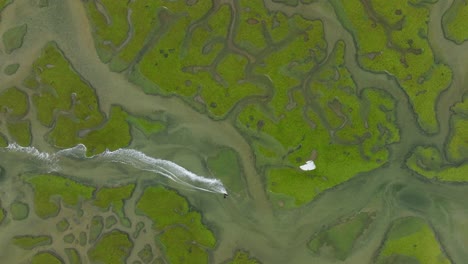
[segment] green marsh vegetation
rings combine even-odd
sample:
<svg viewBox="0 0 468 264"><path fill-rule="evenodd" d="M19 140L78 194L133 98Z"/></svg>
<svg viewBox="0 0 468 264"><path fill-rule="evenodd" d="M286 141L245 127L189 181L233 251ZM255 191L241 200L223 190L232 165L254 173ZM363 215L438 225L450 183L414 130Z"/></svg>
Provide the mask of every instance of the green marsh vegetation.
<svg viewBox="0 0 468 264"><path fill-rule="evenodd" d="M0 106L1 112L8 115L13 118L20 118L27 114L28 108L28 98L26 93L15 87L12 87L5 90L0 93Z"/></svg>
<svg viewBox="0 0 468 264"><path fill-rule="evenodd" d="M49 174L45 175L38 175L29 177L25 180L34 188L34 212L40 217L44 219L57 215L60 210L61 202L66 205L72 207L79 207L82 200L91 199L95 187L84 185L70 179L56 175ZM56 199L58 195L60 198Z"/></svg>
<svg viewBox="0 0 468 264"><path fill-rule="evenodd" d="M93 23L94 27L93 36L95 40L95 47L101 60L106 63L109 62L127 38L128 33L130 29L127 19L128 13L129 12L128 7L129 3L125 1L118 1L118 2L106 0L100 1L88 1L84 3L87 10L90 21Z"/></svg>
<svg viewBox="0 0 468 264"><path fill-rule="evenodd" d="M82 263L81 258L77 250L73 248L66 248L65 251L66 254L70 264L80 264Z"/></svg>
<svg viewBox="0 0 468 264"><path fill-rule="evenodd" d="M146 92L167 95L175 95L183 97L186 101L197 108L201 105L207 110L209 115L217 119L225 117L238 102L248 96L260 95L264 93L263 88L248 81L244 73L248 60L236 54L223 52L224 48L223 40L228 34L228 28L231 17L231 8L223 4L201 21L196 20L210 7L184 9L182 5L168 7L174 14L176 20L167 27L169 27L161 36L151 49L146 53L138 64L133 79L142 84ZM183 10L189 10L189 14L181 18L177 18Z"/></svg>
<svg viewBox="0 0 468 264"><path fill-rule="evenodd" d="M188 8L185 1L173 1L159 0L150 2L140 1L115 3L112 1L89 1L86 5L89 17L95 30L94 32L95 44L101 59L105 62L110 62L110 69L117 71L121 71L127 68L137 57L141 49L152 42L155 31L163 29L169 23L173 22L170 18L170 14L183 12L182 16L178 14L177 19L186 23L198 18L206 13L211 6L211 1L202 1L196 2ZM173 31L176 38L186 34L183 27L180 31Z"/></svg>
<svg viewBox="0 0 468 264"><path fill-rule="evenodd" d="M361 2L357 0L347 1L334 0L332 3L342 23L353 35L358 47L357 59L361 66L373 72L384 72L394 77L408 96L416 113L418 122L422 129L429 133L437 133L439 125L435 116L435 103L440 93L448 87L452 78L452 71L447 65L440 63L431 48L427 36L427 24L431 7L434 1L407 1L401 0L391 2L376 0Z"/></svg>
<svg viewBox="0 0 468 264"><path fill-rule="evenodd" d="M124 214L125 200L130 199L136 184L131 184L113 187L96 187L79 183L63 176L47 174L45 175L25 176L25 181L33 187L34 193L34 212L43 219L51 218L59 215L62 205L77 210L77 216L72 219L65 217L58 218L55 226L58 232L63 234L63 242L71 245L76 244L87 249L87 255L91 261L100 261L106 263L117 263L125 260L130 256L134 243L129 232L120 230L117 226L111 230L106 230L117 224L117 219L114 215L110 215L105 218L99 212L107 213L110 208L121 219L120 225L124 230L129 229L139 233L145 227L142 221L133 227ZM213 248L215 244L214 234L202 223L201 214L190 208L186 199L175 192L160 186L147 188L137 203L137 213L150 218L154 224L154 236L173 263L182 258L193 263L205 263L208 259L208 250ZM41 246L50 246L51 242L41 236L26 235L16 238L14 244L24 248L33 248ZM90 205L95 206L97 214L87 221L87 231L74 231L83 219L78 211ZM138 249L138 256L143 259L153 258L153 249L146 246ZM71 253L73 258L81 258L79 254ZM188 242L180 244L180 241Z"/></svg>
<svg viewBox="0 0 468 264"><path fill-rule="evenodd" d="M446 148L448 160L449 159L454 162L466 162L468 155L468 142L467 138L468 132L468 93L465 93L461 102L459 102L452 107L451 108L452 113L450 125L451 130L451 134L449 138Z"/></svg>
<svg viewBox="0 0 468 264"><path fill-rule="evenodd" d="M7 128L8 132L11 137L11 139L19 145L24 146L29 146L31 143L32 138L31 129L31 125L29 120L21 120L19 121L11 121L7 123Z"/></svg>
<svg viewBox="0 0 468 264"><path fill-rule="evenodd" d="M1 11L7 6L14 1L12 0L0 0L0 11Z"/></svg>
<svg viewBox="0 0 468 264"><path fill-rule="evenodd" d="M61 258L54 253L52 252L45 251L41 251L34 255L31 261L31 264L63 264L64 262Z"/></svg>
<svg viewBox="0 0 468 264"><path fill-rule="evenodd" d="M125 200L130 198L135 187L136 186L133 184L112 188L108 187L104 187L97 190L93 203L96 206L106 211L111 208L114 213L119 216L121 222L126 224L126 226L130 224L126 218L123 211L124 205Z"/></svg>
<svg viewBox="0 0 468 264"><path fill-rule="evenodd" d="M47 136L49 142L57 148L69 148L81 143L87 147L88 155L99 154L107 149L112 150L127 146L131 142L130 127L127 120L129 114L119 106L112 106L107 119L99 108L98 99L93 88L75 72L55 43L48 43L39 58L33 64L33 76L28 78L37 81L39 87L34 90L38 92L33 97L33 101L37 110L37 118L45 127L52 127Z"/></svg>
<svg viewBox="0 0 468 264"><path fill-rule="evenodd" d="M468 165L463 163L459 164L448 163L448 162L444 160L439 150L432 146L418 146L412 151L412 155L407 159L406 163L409 168L415 171L419 174L428 178L433 179L440 181L455 182L464 182L468 181Z"/></svg>
<svg viewBox="0 0 468 264"><path fill-rule="evenodd" d="M97 241L94 247L90 249L87 254L89 258L92 262L109 263L124 263L129 256L134 244L130 238L129 238L128 234L122 231L116 229L104 234L103 234L101 238Z"/></svg>
<svg viewBox="0 0 468 264"><path fill-rule="evenodd" d="M4 134L0 133L0 147L6 147L8 146L8 142Z"/></svg>
<svg viewBox="0 0 468 264"><path fill-rule="evenodd" d="M208 260L208 254L207 250L214 248L216 240L212 232L202 223L201 214L189 208L187 200L176 192L162 187L147 187L137 203L137 212L150 218L153 222L153 228L162 232L156 238L162 244L168 260L172 263L186 262L190 260L191 263L206 263Z"/></svg>
<svg viewBox="0 0 468 264"><path fill-rule="evenodd" d="M42 246L51 245L52 243L52 239L50 236L44 235L32 236L34 235L24 235L22 236L16 236L12 239L12 243L17 246L21 248L26 250L30 250L34 248Z"/></svg>
<svg viewBox="0 0 468 264"><path fill-rule="evenodd" d="M451 263L451 261L446 257L431 228L423 219L416 217L406 217L395 220L386 235L386 238L381 247L375 263L395 263L393 261L399 260L405 263L425 263L429 264L444 263Z"/></svg>
<svg viewBox="0 0 468 264"><path fill-rule="evenodd" d="M460 44L467 40L468 40L468 30L466 26L466 22L468 19L468 7L467 3L463 0L454 0L450 8L446 12L443 17L443 23L442 23L444 31L445 36L449 39L453 41L458 44Z"/></svg>
<svg viewBox="0 0 468 264"><path fill-rule="evenodd" d="M0 120L5 121L7 130L3 132L8 135L11 142L15 142L22 146L29 146L32 139L32 135L30 129L30 121L24 118L29 110L28 96L25 92L15 87L11 87L4 90L0 93ZM8 143L7 137L2 133L0 140L0 145L6 146Z"/></svg>
<svg viewBox="0 0 468 264"><path fill-rule="evenodd" d="M433 146L417 146L412 152L411 156L407 159L406 163L408 167L423 176L440 181L457 182L464 182L468 181L468 166L466 158L468 154L468 142L465 140L468 133L468 94L465 94L460 102L457 103L450 108L451 112L450 123L451 129L450 134L445 145L445 153L441 153L440 150Z"/></svg>
<svg viewBox="0 0 468 264"><path fill-rule="evenodd" d="M128 116L127 121L134 127L140 131L148 138L153 135L157 134L164 131L167 127L165 123L163 121L157 120L153 120L149 118L145 117L132 116Z"/></svg>
<svg viewBox="0 0 468 264"><path fill-rule="evenodd" d="M358 173L374 169L384 164L388 157L386 146L399 141L399 131L395 123L395 100L382 89L366 88L359 93L344 63L344 43L340 41L336 44L332 53L327 62L314 73L305 91L301 89L285 90L275 89L276 94L282 92L283 99L273 100L266 108L257 105L247 106L238 117L238 126L254 139L253 144L259 169L266 171L268 189L274 197L278 194L285 195L293 198L293 202L286 202L287 206L299 206L310 201L320 193L349 179ZM298 167L313 157L317 166L316 170L308 172L300 171ZM304 93L313 95L313 101L306 101L302 95ZM283 196L277 196L278 200Z"/></svg>

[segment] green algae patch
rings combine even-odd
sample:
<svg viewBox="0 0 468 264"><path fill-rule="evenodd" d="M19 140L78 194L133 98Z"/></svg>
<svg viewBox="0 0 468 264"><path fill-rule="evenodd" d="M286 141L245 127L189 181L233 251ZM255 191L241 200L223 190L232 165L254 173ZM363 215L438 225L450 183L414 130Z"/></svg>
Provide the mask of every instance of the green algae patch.
<svg viewBox="0 0 468 264"><path fill-rule="evenodd" d="M323 247L331 247L331 252L329 249L328 254L332 254L334 258L344 261L351 253L357 239L361 236L373 219L372 215L369 213L360 213L339 223L321 231L314 235L307 245L309 249L316 254L320 254Z"/></svg>
<svg viewBox="0 0 468 264"><path fill-rule="evenodd" d="M95 188L90 186L84 185L70 179L60 176L48 174L49 175L39 175L31 177L25 180L30 184L31 184L34 190L34 209L36 214L43 219L55 216L59 213L60 206L59 200L55 199L58 195L64 204L75 207L78 206L82 199L90 199Z"/></svg>
<svg viewBox="0 0 468 264"><path fill-rule="evenodd" d="M80 264L82 263L81 258L77 250L73 248L66 248L65 251L66 254L69 262L71 264Z"/></svg>
<svg viewBox="0 0 468 264"><path fill-rule="evenodd" d="M24 24L19 26L8 29L2 36L3 46L4 44L5 52L8 54L12 53L15 50L21 47L23 43L24 37L26 35L27 31L27 24Z"/></svg>
<svg viewBox="0 0 468 264"><path fill-rule="evenodd" d="M207 166L211 173L215 178L220 179L227 188L232 191L236 193L241 192L245 184L243 180L243 175L240 164L238 155L233 149L227 148L223 148L215 155L217 156L209 157L206 162Z"/></svg>
<svg viewBox="0 0 468 264"><path fill-rule="evenodd" d="M5 90L0 93L0 113L8 113L8 115L14 118L18 118L22 117L27 114L28 108L28 98L26 93L15 87L12 87Z"/></svg>
<svg viewBox="0 0 468 264"><path fill-rule="evenodd" d="M11 121L7 122L7 126L8 132L11 137L18 145L23 146L29 146L31 143L32 138L31 129L31 124L29 120L23 120L19 121Z"/></svg>
<svg viewBox="0 0 468 264"><path fill-rule="evenodd" d="M265 172L267 187L271 198L276 199L282 195L287 195L295 200L287 206L300 206L312 200L322 192L346 181L361 172L366 172L381 166L387 161L389 153L387 149L388 145L399 141L399 130L396 124L396 103L393 97L383 90L372 88L365 88L359 93L350 73L344 64L344 42L339 41L330 55L328 61L312 75L309 91L279 89L275 89L275 94L268 106L248 105L238 116L237 125L239 129L252 139L257 167ZM313 160L318 167L312 171L302 171L298 168L309 160Z"/></svg>
<svg viewBox="0 0 468 264"><path fill-rule="evenodd" d="M213 248L216 242L215 238L211 231L203 225L200 213L191 210L186 199L175 192L162 187L147 187L137 203L137 212L150 218L153 222L153 228L157 230L163 230L161 235L157 237L163 245L167 256L171 263L180 262L179 259L190 260L191 263L205 263L208 259L207 249Z"/></svg>
<svg viewBox="0 0 468 264"><path fill-rule="evenodd" d="M152 120L148 118L142 117L130 116L130 114L127 118L127 121L137 129L141 131L147 138L151 136L159 133L165 130L166 128L166 124L162 121L156 120Z"/></svg>
<svg viewBox="0 0 468 264"><path fill-rule="evenodd" d="M64 262L61 258L54 253L45 251L43 251L34 255L31 261L31 264L63 264Z"/></svg>
<svg viewBox="0 0 468 264"><path fill-rule="evenodd" d="M331 2L343 24L353 35L358 47L357 58L361 66L373 72L384 72L394 77L408 96L417 116L418 123L423 130L429 133L437 133L439 125L435 116L435 104L439 94L450 85L452 77L452 71L448 66L437 62L427 37L429 16L432 3L414 4L404 0L394 1L389 5L387 1L379 0L369 1L365 3L357 0L348 1L334 0Z"/></svg>
<svg viewBox="0 0 468 264"><path fill-rule="evenodd" d="M466 22L468 19L468 6L465 1L461 0L455 0L449 8L444 15L442 20L442 24L445 36L447 38L453 41L458 44L460 44L467 40L468 40L468 30L466 26Z"/></svg>
<svg viewBox="0 0 468 264"><path fill-rule="evenodd" d="M226 262L226 264L260 264L261 262L255 258L251 257L248 252L241 250L237 250L239 251L236 251L232 259Z"/></svg>
<svg viewBox="0 0 468 264"><path fill-rule="evenodd" d="M441 248L430 226L422 219L415 217L408 217L395 220L388 232L378 255L376 263L391 263L387 260L395 257L395 255L404 257L417 261L416 263L434 264L437 263L451 263Z"/></svg>
<svg viewBox="0 0 468 264"><path fill-rule="evenodd" d="M94 205L104 210L108 210L112 206L112 211L116 213L122 221L125 217L123 209L124 205L124 201L130 198L135 187L135 183L123 186L117 187L105 187L100 189L96 192L94 201L93 202Z"/></svg>
<svg viewBox="0 0 468 264"><path fill-rule="evenodd" d="M52 243L52 238L49 236L44 235L34 236L30 235L26 235L24 236L15 236L12 240L12 244L26 250L30 250L34 248L42 246L51 245Z"/></svg>
<svg viewBox="0 0 468 264"><path fill-rule="evenodd" d="M425 177L439 181L456 182L464 182L468 181L468 164L464 163L457 165L452 164L448 164L444 161L440 151L436 148L432 146L418 146L413 150L411 155L406 161L406 165L411 169L421 175Z"/></svg>
<svg viewBox="0 0 468 264"><path fill-rule="evenodd" d="M129 237L127 233L119 230L114 230L107 233L103 234L99 240L96 243L93 248L89 249L87 254L91 262L110 263L125 263L130 254L133 247L133 243Z"/></svg>
<svg viewBox="0 0 468 264"><path fill-rule="evenodd" d="M14 201L10 206L10 213L13 220L23 220L27 218L29 214L29 205L26 203L19 201Z"/></svg>
<svg viewBox="0 0 468 264"><path fill-rule="evenodd" d="M16 63L12 64L10 64L5 67L3 71L4 73L4 74L8 75L12 75L16 73L20 66L20 64Z"/></svg>

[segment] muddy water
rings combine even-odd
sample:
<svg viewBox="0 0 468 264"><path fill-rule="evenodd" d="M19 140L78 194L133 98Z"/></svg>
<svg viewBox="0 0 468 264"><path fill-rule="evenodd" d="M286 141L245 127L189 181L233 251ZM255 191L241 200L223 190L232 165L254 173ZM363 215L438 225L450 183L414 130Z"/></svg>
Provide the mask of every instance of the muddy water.
<svg viewBox="0 0 468 264"><path fill-rule="evenodd" d="M162 140L149 140L136 131L131 147L154 157L170 159L197 173L206 173L202 160L219 146L229 146L239 153L246 182L245 194L233 194L226 200L221 195L190 190L151 173L138 171L125 166L105 165L90 161L63 160L61 173L72 175L82 181L102 185L138 182L136 198L146 184L160 183L176 188L189 199L191 203L203 213L207 223L218 236L218 244L211 261L218 263L231 257L234 249L243 248L266 263L335 263L330 259L313 256L305 246L311 235L323 226L358 211L377 212L377 217L369 231L359 240L353 253L345 263L372 263L373 256L381 243L388 224L396 217L413 214L423 216L431 222L448 255L456 263L465 263L468 259L468 233L458 232L467 229L468 206L462 202L468 198L468 186L430 183L417 177L403 167L404 158L414 146L429 143L442 148L448 134L449 106L460 99L461 94L468 89L465 77L468 60L467 43L458 46L443 37L440 24L442 14L450 5L450 1L440 1L434 8L431 14L429 38L439 60L449 65L455 74L451 87L441 95L437 107L437 116L441 126L440 133L433 136L425 135L418 127L407 97L395 81L384 74L376 74L362 70L357 64L354 56L356 49L352 36L344 30L327 1L319 1L310 5L293 8L267 2L267 7L272 10L280 9L287 13L302 12L305 17L323 20L328 47L332 47L337 40L342 39L346 42L346 62L359 88L376 87L389 91L398 101L398 123L401 129L401 142L392 146L390 161L384 167L361 175L323 194L314 202L299 209L278 211L272 208L265 193L263 180L256 172L250 146L228 121L216 122L198 113L179 100L146 95L137 87L126 80L126 73L118 74L109 71L108 67L100 62L94 48L90 27L81 1L67 1L51 0L48 8L39 9L32 0L17 0L2 13L1 31L23 22L29 25L23 48L13 55L0 54L1 67L19 61L21 65L17 75L0 77L4 88L19 83L30 73L30 66L47 41L55 40L76 70L95 88L100 100L101 109L107 113L112 104L119 104L133 114L150 115L163 110L170 118L169 134L166 142ZM32 196L30 188L22 183L18 176L25 172L46 172L48 167L24 154L0 152L0 165L6 169L6 174L1 183L0 195L4 204L8 204L16 198L21 197L32 204ZM54 230L55 223L40 221L31 214L29 222L9 222L7 228L0 229L0 257L11 263L22 263L21 252L8 245L10 237L18 232L34 234L39 229ZM34 138L33 145L44 151L54 152L43 140L46 130L37 123L33 123ZM171 143L171 136L184 129L190 131L187 142ZM150 223L134 213L134 199L127 204L127 214L134 222L145 221L147 227ZM64 247L61 238L51 230L55 242L53 247L63 253ZM149 234L139 238L136 243L155 243ZM416 198L407 201L400 198L403 191L410 193ZM69 216L75 212L64 210L61 214ZM80 219L93 216L90 212L83 215ZM395 185L403 186L401 191L395 191ZM136 260L135 253L130 260Z"/></svg>

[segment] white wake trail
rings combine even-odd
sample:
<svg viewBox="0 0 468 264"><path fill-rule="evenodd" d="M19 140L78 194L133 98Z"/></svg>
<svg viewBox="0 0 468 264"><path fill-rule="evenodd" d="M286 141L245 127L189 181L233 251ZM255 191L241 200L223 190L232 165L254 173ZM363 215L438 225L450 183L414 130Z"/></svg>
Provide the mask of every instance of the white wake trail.
<svg viewBox="0 0 468 264"><path fill-rule="evenodd" d="M51 153L43 152L40 151L34 147L23 147L19 145L16 143L10 143L5 149L10 152L23 153L29 155L35 159L45 163L48 166L49 172L59 170L60 168L58 164L58 159L56 155Z"/></svg>
<svg viewBox="0 0 468 264"><path fill-rule="evenodd" d="M178 183L191 188L214 193L228 193L220 180L201 176L189 171L175 163L167 160L153 158L139 151L132 149L120 149L113 151L106 150L105 152L89 157L86 156L87 149L85 145L80 144L72 148L61 150L53 154L40 151L33 147L22 147L14 143L5 148L9 151L24 153L30 155L35 158L46 163L52 172L60 170L59 162L61 157L83 160L90 159L105 162L114 162L129 165L137 169L156 173L168 178Z"/></svg>

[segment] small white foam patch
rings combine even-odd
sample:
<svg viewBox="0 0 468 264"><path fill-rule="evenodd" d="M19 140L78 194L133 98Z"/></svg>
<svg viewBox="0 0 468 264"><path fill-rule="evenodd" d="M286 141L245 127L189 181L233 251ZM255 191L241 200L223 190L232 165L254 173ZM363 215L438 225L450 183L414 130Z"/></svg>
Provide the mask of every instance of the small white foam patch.
<svg viewBox="0 0 468 264"><path fill-rule="evenodd" d="M310 171L316 169L316 165L315 165L314 161L310 160L305 163L305 164L300 166L300 169L304 171Z"/></svg>
<svg viewBox="0 0 468 264"><path fill-rule="evenodd" d="M58 165L58 160L55 154L51 154L46 152L42 152L37 149L34 147L23 147L19 145L16 143L11 143L4 149L6 149L11 152L14 152L27 154L38 160L46 163L49 168L49 171L55 171L60 169Z"/></svg>
<svg viewBox="0 0 468 264"><path fill-rule="evenodd" d="M15 143L9 145L5 148L10 151L28 154L37 159L46 162L52 171L60 170L58 163L60 157L64 157L78 159L93 159L104 162L116 162L125 164L141 170L157 173L183 185L200 190L217 193L228 193L220 180L201 176L189 171L175 163L167 160L157 159L149 156L139 151L132 149L120 149L113 151L106 150L105 152L89 157L86 156L87 149L85 145L81 144L71 148L61 150L54 154L42 152L33 147L22 147Z"/></svg>

